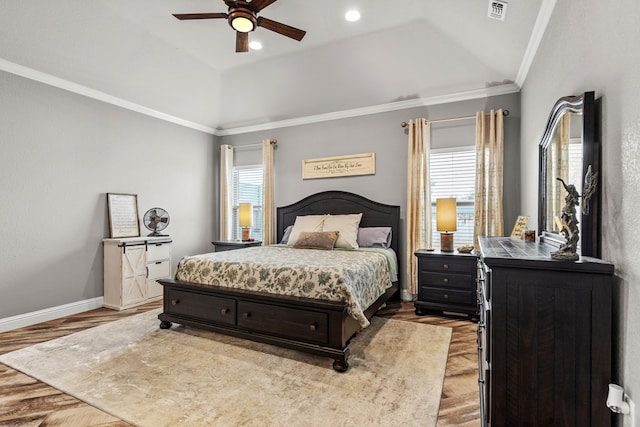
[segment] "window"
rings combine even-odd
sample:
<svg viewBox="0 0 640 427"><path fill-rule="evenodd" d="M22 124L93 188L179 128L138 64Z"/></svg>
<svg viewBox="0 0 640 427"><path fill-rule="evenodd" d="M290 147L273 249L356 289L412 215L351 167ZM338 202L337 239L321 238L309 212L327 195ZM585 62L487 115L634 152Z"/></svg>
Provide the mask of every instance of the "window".
<svg viewBox="0 0 640 427"><path fill-rule="evenodd" d="M242 230L239 225L239 203L244 202L252 204L253 210L253 224L250 235L257 240L262 240L262 211L263 189L263 171L262 166L239 166L233 168L233 187L232 226L233 232L232 239L240 240L242 236Z"/></svg>
<svg viewBox="0 0 640 427"><path fill-rule="evenodd" d="M456 247L473 244L474 212L476 168L475 147L454 148L431 150L430 155L430 175L433 247L440 248L440 234L436 229L436 199L452 197L456 198L457 230L454 235L454 243Z"/></svg>

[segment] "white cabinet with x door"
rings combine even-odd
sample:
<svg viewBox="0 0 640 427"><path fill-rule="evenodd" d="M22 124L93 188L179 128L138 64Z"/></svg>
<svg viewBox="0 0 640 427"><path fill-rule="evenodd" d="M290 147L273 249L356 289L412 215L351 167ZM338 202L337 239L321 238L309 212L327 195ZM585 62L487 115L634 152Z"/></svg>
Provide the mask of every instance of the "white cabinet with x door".
<svg viewBox="0 0 640 427"><path fill-rule="evenodd" d="M121 310L162 298L162 288L155 280L162 278L169 278L171 274L171 239L167 236L160 237L142 237L111 239L104 239L104 307Z"/></svg>

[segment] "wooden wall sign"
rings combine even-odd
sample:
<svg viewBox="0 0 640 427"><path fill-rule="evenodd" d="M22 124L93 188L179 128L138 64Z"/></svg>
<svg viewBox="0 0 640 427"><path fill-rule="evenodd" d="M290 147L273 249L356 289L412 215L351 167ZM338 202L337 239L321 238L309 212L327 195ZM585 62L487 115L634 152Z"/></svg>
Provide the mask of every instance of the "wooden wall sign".
<svg viewBox="0 0 640 427"><path fill-rule="evenodd" d="M360 154L332 157L302 160L302 179L309 179L339 177L375 174L375 153Z"/></svg>

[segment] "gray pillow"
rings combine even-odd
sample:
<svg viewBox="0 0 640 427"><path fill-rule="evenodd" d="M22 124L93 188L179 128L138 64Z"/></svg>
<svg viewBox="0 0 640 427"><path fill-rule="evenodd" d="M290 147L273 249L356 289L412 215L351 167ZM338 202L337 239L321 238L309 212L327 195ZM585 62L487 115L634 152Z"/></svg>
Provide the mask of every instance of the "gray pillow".
<svg viewBox="0 0 640 427"><path fill-rule="evenodd" d="M287 244L289 237L293 228L293 225L290 225L286 227L284 231L283 236L280 242L282 244Z"/></svg>
<svg viewBox="0 0 640 427"><path fill-rule="evenodd" d="M392 236L392 231L391 227L359 227L357 240L359 247L367 247L390 248Z"/></svg>

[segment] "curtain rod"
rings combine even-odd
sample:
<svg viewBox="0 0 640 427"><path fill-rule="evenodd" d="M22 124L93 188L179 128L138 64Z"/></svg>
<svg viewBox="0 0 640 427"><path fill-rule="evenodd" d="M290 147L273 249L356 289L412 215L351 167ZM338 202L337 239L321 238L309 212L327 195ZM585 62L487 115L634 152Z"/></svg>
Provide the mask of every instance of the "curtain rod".
<svg viewBox="0 0 640 427"><path fill-rule="evenodd" d="M232 147L235 149L251 148L262 147L262 143L253 143L255 144L250 144L234 146ZM273 139L269 141L271 145L277 145L277 140Z"/></svg>
<svg viewBox="0 0 640 427"><path fill-rule="evenodd" d="M452 117L454 118L437 119L433 120L425 119L427 122L434 123L439 123L455 121L464 120L475 119L477 115L471 115L473 116ZM509 111L507 110L503 110L503 116L507 116L509 115ZM402 128L408 126L408 123L403 121L401 124Z"/></svg>

